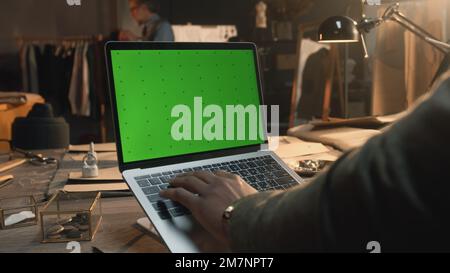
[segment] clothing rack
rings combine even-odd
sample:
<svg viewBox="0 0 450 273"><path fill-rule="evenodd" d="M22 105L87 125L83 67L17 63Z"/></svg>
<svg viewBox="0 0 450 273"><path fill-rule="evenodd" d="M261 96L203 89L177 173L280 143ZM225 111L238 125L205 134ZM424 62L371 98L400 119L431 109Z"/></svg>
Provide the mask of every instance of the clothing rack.
<svg viewBox="0 0 450 273"><path fill-rule="evenodd" d="M15 38L18 48L21 48L27 45L51 45L59 47L67 48L71 48L76 46L82 43L100 43L105 41L105 36L101 34L97 35L73 36L49 37L51 36L20 36ZM107 132L106 125L106 111L105 98L100 98L99 106L100 112L100 138L102 142L106 142L106 136ZM97 81L95 84L97 85Z"/></svg>
<svg viewBox="0 0 450 273"><path fill-rule="evenodd" d="M60 37L40 36L30 36L16 37L16 41L19 46L20 46L25 43L29 43L50 44L59 44L75 42L98 42L103 40L104 39L104 35L99 34L101 35L81 36L64 36Z"/></svg>

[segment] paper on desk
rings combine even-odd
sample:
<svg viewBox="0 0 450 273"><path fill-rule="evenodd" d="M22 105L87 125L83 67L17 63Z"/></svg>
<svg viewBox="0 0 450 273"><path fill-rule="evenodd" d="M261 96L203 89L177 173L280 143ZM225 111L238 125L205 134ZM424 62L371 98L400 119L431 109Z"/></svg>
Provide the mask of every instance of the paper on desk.
<svg viewBox="0 0 450 273"><path fill-rule="evenodd" d="M64 187L64 190L68 192L90 192L103 191L101 192L108 191L125 191L129 190L129 189L126 183L102 183L100 184L69 184Z"/></svg>
<svg viewBox="0 0 450 273"><path fill-rule="evenodd" d="M338 127L346 126L344 127L364 128L376 126L381 126L391 124L401 119L406 115L406 111L395 114L383 116L374 116L362 117L347 119L338 119L334 118L329 121L321 121L323 120L312 121L310 124L314 126L315 129L321 128Z"/></svg>
<svg viewBox="0 0 450 273"><path fill-rule="evenodd" d="M268 140L271 142L275 141L279 141L278 148L274 151L279 157L284 159L289 158L301 156L317 154L329 152L329 149L322 144L318 143L306 142L294 137L285 136L281 137L277 137L271 138Z"/></svg>
<svg viewBox="0 0 450 273"><path fill-rule="evenodd" d="M114 143L95 143L94 145L96 153L97 152L115 152L116 150L116 144ZM84 145L69 145L69 151L72 152L88 152L90 149L90 145L88 144Z"/></svg>
<svg viewBox="0 0 450 273"><path fill-rule="evenodd" d="M369 139L377 135L381 134L381 132L377 130L361 129L356 128L344 127L330 129L307 131L299 127L299 129L293 128L289 130L289 134L300 138L307 141L315 141L323 143L334 147L342 151L346 151L363 146Z"/></svg>
<svg viewBox="0 0 450 273"><path fill-rule="evenodd" d="M99 176L94 178L83 178L82 175L81 171L79 172L70 172L69 177L68 184L74 184L78 182L79 183L87 184L91 182L94 183L98 183L102 181L104 182L119 181L123 181L123 178L117 166L113 168L99 169Z"/></svg>
<svg viewBox="0 0 450 273"><path fill-rule="evenodd" d="M114 166L114 168L99 169L99 176L95 178L83 178L81 172L71 172L69 175L68 183L65 185L64 190L70 192L81 192L104 191L122 191L129 190L127 184L123 182L122 176L118 168Z"/></svg>
<svg viewBox="0 0 450 273"><path fill-rule="evenodd" d="M35 218L35 214L31 211L22 211L22 212L8 216L5 220L5 226L9 226L17 224L22 222L26 220Z"/></svg>
<svg viewBox="0 0 450 273"><path fill-rule="evenodd" d="M380 122L387 123L392 123L396 122L405 117L408 113L408 111L404 111L396 114L387 115L383 116L378 116L377 118Z"/></svg>

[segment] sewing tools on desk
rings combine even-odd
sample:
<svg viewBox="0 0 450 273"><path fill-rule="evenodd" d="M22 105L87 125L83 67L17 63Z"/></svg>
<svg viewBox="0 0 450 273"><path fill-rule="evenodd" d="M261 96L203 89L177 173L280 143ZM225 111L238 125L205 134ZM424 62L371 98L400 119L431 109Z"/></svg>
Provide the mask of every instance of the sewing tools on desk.
<svg viewBox="0 0 450 273"><path fill-rule="evenodd" d="M26 151L18 148L13 148L14 151L23 155L27 158L29 158L31 163L35 164L44 165L49 164L53 164L57 163L57 160L55 158L49 157L43 157L43 156L39 154L35 154L31 152Z"/></svg>

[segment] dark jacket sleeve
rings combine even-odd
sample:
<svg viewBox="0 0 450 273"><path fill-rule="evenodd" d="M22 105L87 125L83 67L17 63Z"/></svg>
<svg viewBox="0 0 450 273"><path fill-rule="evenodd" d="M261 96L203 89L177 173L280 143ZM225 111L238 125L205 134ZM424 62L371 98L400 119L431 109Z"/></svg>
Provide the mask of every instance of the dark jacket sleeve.
<svg viewBox="0 0 450 273"><path fill-rule="evenodd" d="M254 252L351 251L366 252L367 243L371 241L379 241L382 251L433 251L450 250L450 145L450 81L448 77L439 83L437 90L411 113L380 136L373 138L362 148L344 155L329 170L307 185L303 185L286 192L262 193L245 198L236 203L236 208L230 223L230 231L232 250L240 252Z"/></svg>

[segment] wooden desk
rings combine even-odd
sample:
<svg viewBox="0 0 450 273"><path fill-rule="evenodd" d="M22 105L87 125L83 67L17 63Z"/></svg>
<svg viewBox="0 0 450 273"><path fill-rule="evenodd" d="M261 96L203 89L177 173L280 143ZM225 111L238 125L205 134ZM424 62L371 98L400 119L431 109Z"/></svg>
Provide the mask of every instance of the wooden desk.
<svg viewBox="0 0 450 273"><path fill-rule="evenodd" d="M134 197L124 197L120 198L102 198L103 219L101 227L92 242L81 242L82 252L91 252L91 247L95 246L105 252L165 253L170 251L160 242L157 237L136 225L136 220L146 216ZM60 179L66 179L70 168L74 168L73 162L68 162L67 155L58 173L55 165L43 166L37 166L26 164L2 174L6 175L11 174L15 176L14 182L5 187L0 189L0 198L11 197L19 195L34 195L38 202L43 201L47 198L46 193L53 190L48 188L51 181L55 182ZM59 252L66 253L71 252L66 249L66 243L52 244L41 244L41 233L39 224L34 226L7 230L0 230L0 253L7 252ZM65 153L61 149L52 151L39 151L42 155L61 159ZM330 153L310 156L304 156L300 159L315 159L322 156L340 156L330 151ZM6 161L7 157L0 157L0 163ZM283 159L288 163L290 158Z"/></svg>
<svg viewBox="0 0 450 273"><path fill-rule="evenodd" d="M160 253L170 252L154 235L147 232L136 225L136 219L146 216L144 212L133 197L123 197L121 198L106 198L102 199L103 216L104 216L101 226L93 241L89 242L81 242L82 252L87 253L91 252L91 246L95 246L105 252ZM0 190L0 198L10 197L27 194L33 194L39 200L44 199L45 194L56 170L56 166L50 166L42 167L26 164L17 168L1 174L4 175L11 174L15 176L15 181L9 185ZM66 243L48 244L41 244L41 233L39 224L34 226L26 227L8 230L0 230L0 253L10 252L14 253L33 252L69 253L71 251L66 249ZM47 151L42 154L59 157L64 151ZM4 158L0 158L0 162L7 160Z"/></svg>
<svg viewBox="0 0 450 273"><path fill-rule="evenodd" d="M100 228L93 241L87 242L81 242L81 252L90 254L92 245L105 252L120 253L165 253L169 250L150 234L136 225L136 219L146 216L133 197L125 197L123 198L111 198L102 200L103 216L103 220ZM0 231L0 253L30 253L69 253L70 251L66 249L66 243L46 244L39 243L41 240L40 225Z"/></svg>

